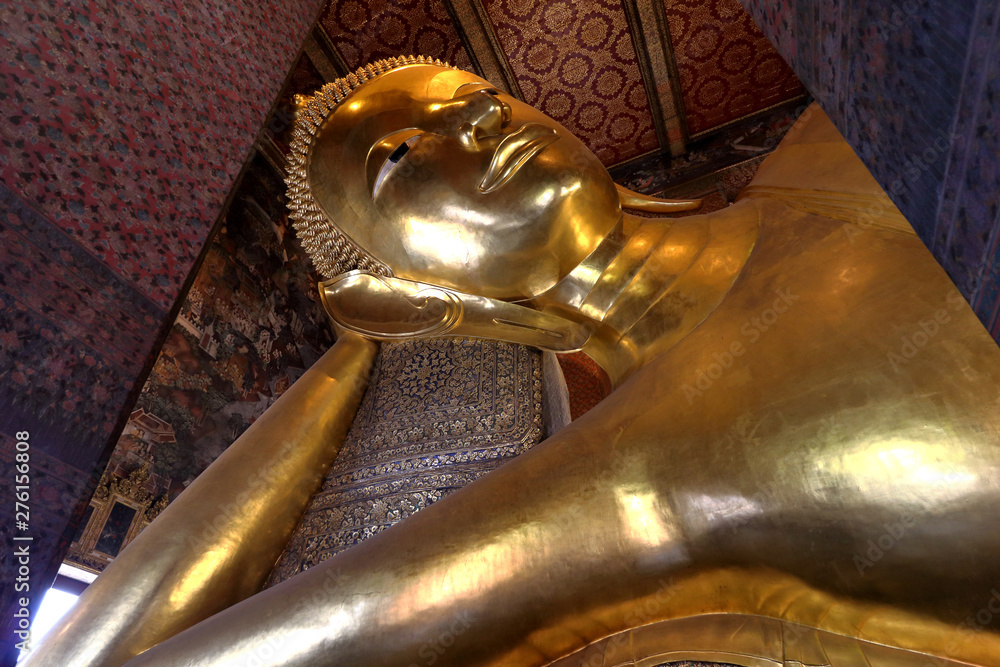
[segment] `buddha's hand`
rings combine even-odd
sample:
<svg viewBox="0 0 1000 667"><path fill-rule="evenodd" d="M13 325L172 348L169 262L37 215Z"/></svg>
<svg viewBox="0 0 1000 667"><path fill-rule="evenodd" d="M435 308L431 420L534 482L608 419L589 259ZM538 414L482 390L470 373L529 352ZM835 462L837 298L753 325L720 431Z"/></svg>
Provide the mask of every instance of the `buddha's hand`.
<svg viewBox="0 0 1000 667"><path fill-rule="evenodd" d="M321 284L320 293L325 308L336 323L345 328L370 337L382 339L426 337L445 334L462 316L462 304L446 290L429 285L391 278L386 278L355 271L338 276Z"/></svg>
<svg viewBox="0 0 1000 667"><path fill-rule="evenodd" d="M556 352L569 352L581 349L590 337L590 330L583 325L549 313L543 313L524 306L464 293L433 285L399 278L388 278L355 271L340 275L321 284L320 295L327 312L338 325L346 329L377 340L411 339L445 336L487 338L529 345Z"/></svg>

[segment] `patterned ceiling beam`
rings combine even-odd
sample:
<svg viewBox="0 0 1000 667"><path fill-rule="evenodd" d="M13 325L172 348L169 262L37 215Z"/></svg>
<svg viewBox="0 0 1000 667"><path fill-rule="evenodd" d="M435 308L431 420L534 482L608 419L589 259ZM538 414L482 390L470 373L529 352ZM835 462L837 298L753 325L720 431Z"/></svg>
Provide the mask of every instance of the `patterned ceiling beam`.
<svg viewBox="0 0 1000 667"><path fill-rule="evenodd" d="M272 137L266 130L261 130L258 135L254 145L255 150L264 158L266 162L279 173L282 179L287 173L287 160L284 154L281 150L275 143Z"/></svg>
<svg viewBox="0 0 1000 667"><path fill-rule="evenodd" d="M477 73L519 100L523 100L523 95L513 71L499 42L485 9L479 0L444 0L444 4L451 18Z"/></svg>
<svg viewBox="0 0 1000 667"><path fill-rule="evenodd" d="M672 156L685 154L688 134L679 75L671 41L663 0L622 0L626 15L634 41L640 69L653 115L653 120L661 148L669 151Z"/></svg>
<svg viewBox="0 0 1000 667"><path fill-rule="evenodd" d="M338 78L345 76L351 71L336 48L326 31L321 24L317 23L307 37L304 44L303 49L319 72L327 82L331 82Z"/></svg>

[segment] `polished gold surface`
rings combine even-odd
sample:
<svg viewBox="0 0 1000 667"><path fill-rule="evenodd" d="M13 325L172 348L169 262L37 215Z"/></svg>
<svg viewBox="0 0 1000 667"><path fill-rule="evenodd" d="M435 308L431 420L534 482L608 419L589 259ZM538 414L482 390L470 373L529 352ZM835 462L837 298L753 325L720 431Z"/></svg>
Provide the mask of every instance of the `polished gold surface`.
<svg viewBox="0 0 1000 667"><path fill-rule="evenodd" d="M697 210L702 204L702 200L671 200L659 198L631 191L621 185L615 184L619 195L619 201L622 207L637 210L653 213L669 213L693 210Z"/></svg>
<svg viewBox="0 0 1000 667"><path fill-rule="evenodd" d="M666 201L615 186L596 157L558 123L467 73L442 66L414 63L396 67L360 85L311 124L315 133L299 178L327 219L395 277L349 272L331 278L323 289L325 307L338 325L376 339L437 336L475 336L533 345L554 352L584 350L602 365L616 384L688 333L719 304L752 248L758 221L737 214L732 220L652 221L621 213L624 207L653 213L697 209L701 200Z"/></svg>
<svg viewBox="0 0 1000 667"><path fill-rule="evenodd" d="M318 361L170 505L91 584L59 626L36 647L23 664L32 667L120 665L134 655L258 591L338 451L364 391L375 353L375 344L349 333Z"/></svg>
<svg viewBox="0 0 1000 667"><path fill-rule="evenodd" d="M967 664L946 659L930 658L926 655L848 637L762 616L736 613L712 613L684 617L642 625L608 637L553 663L549 667L577 667L581 665L609 667L657 667L666 663L690 661L744 665L748 667L867 667L872 664L881 667L962 667Z"/></svg>
<svg viewBox="0 0 1000 667"><path fill-rule="evenodd" d="M596 330L583 350L602 366L616 385L657 355L667 350L685 337L717 308L738 277L755 244L759 230L759 212L752 206L730 207L712 216L694 216L675 220L655 221L625 216L625 229L632 229L621 249L600 271L593 271L593 283L579 282L573 286L584 294L571 301L579 306L565 304L561 298L564 293L560 284L551 293L539 295L532 303L547 312L558 312L568 318L585 322Z"/></svg>
<svg viewBox="0 0 1000 667"><path fill-rule="evenodd" d="M386 340L449 336L496 339L528 345L555 352L573 352L582 349L590 337L590 329L582 324L520 305L463 293L429 284L394 278L386 278L358 272L350 272L321 284L320 293L324 306L339 326L377 340Z"/></svg>
<svg viewBox="0 0 1000 667"><path fill-rule="evenodd" d="M591 330L583 347L621 384L609 399L529 452L378 535L155 646L128 665L444 665L653 664L661 655L721 659L748 667L773 664L893 667L900 665L1000 664L1000 352L946 276L818 108L809 109L737 204L717 213L667 221L622 216L611 179L588 160L554 150L572 145L553 122L511 104L466 73L413 64L357 85L323 125L308 171L325 212L399 280L347 277L323 288L330 310L357 329L404 336L436 333L505 299ZM419 166L384 176L389 198L363 191L381 175L391 133L415 130L438 138ZM494 166L506 138L529 122L548 127ZM687 623L683 635L642 630L672 622ZM551 196L544 207L500 197ZM434 237L412 234L423 221L432 223ZM562 180L587 186L564 192L552 183ZM596 199L584 207L576 196L593 189ZM403 182L420 173L424 190ZM455 116L437 115L445 107L466 110ZM373 294L371 310L357 293Z"/></svg>
<svg viewBox="0 0 1000 667"><path fill-rule="evenodd" d="M435 65L408 64L376 77L359 86L324 119L315 121L317 131L301 167L301 184L325 216L355 244L398 277L492 298L515 299L537 295L554 285L595 248L621 218L618 193L602 164L582 142L550 118L467 72Z"/></svg>

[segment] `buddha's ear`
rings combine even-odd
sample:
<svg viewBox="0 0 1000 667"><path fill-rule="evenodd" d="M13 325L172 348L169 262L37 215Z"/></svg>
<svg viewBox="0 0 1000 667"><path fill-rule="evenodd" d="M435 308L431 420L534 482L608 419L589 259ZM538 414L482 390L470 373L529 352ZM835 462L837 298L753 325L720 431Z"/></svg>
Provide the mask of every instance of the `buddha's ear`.
<svg viewBox="0 0 1000 667"><path fill-rule="evenodd" d="M616 184L621 208L653 213L667 213L685 211L698 209L702 204L702 199L688 200L676 200L664 199L635 192Z"/></svg>

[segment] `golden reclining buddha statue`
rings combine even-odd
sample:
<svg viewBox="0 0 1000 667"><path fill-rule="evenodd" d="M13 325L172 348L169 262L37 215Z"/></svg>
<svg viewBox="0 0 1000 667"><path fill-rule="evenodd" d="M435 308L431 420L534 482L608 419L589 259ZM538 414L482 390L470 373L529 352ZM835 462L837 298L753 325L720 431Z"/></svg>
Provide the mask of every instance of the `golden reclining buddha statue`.
<svg viewBox="0 0 1000 667"><path fill-rule="evenodd" d="M562 126L468 72L412 56L374 64L317 92L300 111L289 184L298 230L322 274L324 303L341 334L338 343L108 567L63 623L29 658L28 665L648 665L697 659L753 666L1000 665L1000 351L907 223L818 107L808 109L735 204L713 214L654 218L648 212L686 210L697 203L661 201L619 189L593 154ZM258 591L344 439L380 340L434 336L491 337L560 352L583 350L606 369L617 389L594 409L515 460L379 534L270 589Z"/></svg>

